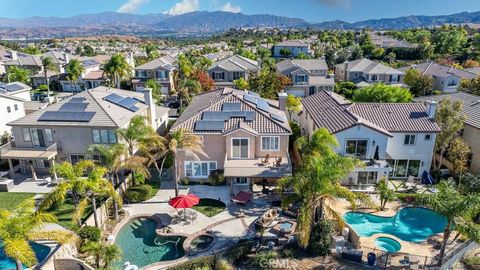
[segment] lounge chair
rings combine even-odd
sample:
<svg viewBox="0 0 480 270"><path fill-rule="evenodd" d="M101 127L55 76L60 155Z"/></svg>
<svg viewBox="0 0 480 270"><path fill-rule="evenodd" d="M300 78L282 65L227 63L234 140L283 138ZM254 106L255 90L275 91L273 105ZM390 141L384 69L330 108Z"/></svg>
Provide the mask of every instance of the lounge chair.
<svg viewBox="0 0 480 270"><path fill-rule="evenodd" d="M262 165L265 165L269 163L270 156L268 153L262 161L261 160Z"/></svg>
<svg viewBox="0 0 480 270"><path fill-rule="evenodd" d="M415 181L414 176L409 176L406 182L405 181L405 186L408 188L412 188L416 187L416 185Z"/></svg>
<svg viewBox="0 0 480 270"><path fill-rule="evenodd" d="M281 165L282 159L282 157L278 157L275 162L275 166L278 167L282 166Z"/></svg>

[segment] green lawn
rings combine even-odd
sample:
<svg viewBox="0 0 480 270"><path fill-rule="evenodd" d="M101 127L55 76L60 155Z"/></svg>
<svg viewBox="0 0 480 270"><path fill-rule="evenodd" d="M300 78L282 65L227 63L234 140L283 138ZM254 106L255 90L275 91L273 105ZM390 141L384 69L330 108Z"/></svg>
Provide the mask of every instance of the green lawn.
<svg viewBox="0 0 480 270"><path fill-rule="evenodd" d="M145 180L145 184L149 185L153 188L152 189L151 195L149 199L156 195L159 189L160 189L161 181L151 181L147 180L146 182Z"/></svg>
<svg viewBox="0 0 480 270"><path fill-rule="evenodd" d="M226 206L225 203L215 199L203 198L202 200L201 198L199 204L193 207L192 208L197 211L198 211L207 216L210 217L214 216L224 211Z"/></svg>
<svg viewBox="0 0 480 270"><path fill-rule="evenodd" d="M67 199L65 203L57 205L51 207L48 211L49 212L53 214L57 217L58 221L57 223L67 228L70 228L76 224L72 223L73 213L75 209L75 208L71 199ZM91 207L89 207L86 212L86 213L83 218L85 218L91 211Z"/></svg>
<svg viewBox="0 0 480 270"><path fill-rule="evenodd" d="M36 194L32 193L22 193L4 192L0 192L0 209L4 209L10 211L14 210L17 205L21 202L29 198L33 198Z"/></svg>

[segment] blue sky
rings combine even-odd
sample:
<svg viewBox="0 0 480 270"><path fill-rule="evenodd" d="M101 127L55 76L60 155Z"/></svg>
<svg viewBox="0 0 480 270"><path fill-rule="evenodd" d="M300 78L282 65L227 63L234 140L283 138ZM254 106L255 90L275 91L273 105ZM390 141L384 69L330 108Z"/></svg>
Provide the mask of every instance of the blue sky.
<svg viewBox="0 0 480 270"><path fill-rule="evenodd" d="M0 17L19 18L34 16L59 16L63 17L87 13L95 13L109 11L118 11L132 13L166 13L174 15L196 10L221 10L251 14L270 14L302 18L310 22L319 22L333 20L342 20L350 22L368 19L396 17L410 15L433 15L448 14L466 11L480 11L480 0L294 0L167 0L0 0Z"/></svg>

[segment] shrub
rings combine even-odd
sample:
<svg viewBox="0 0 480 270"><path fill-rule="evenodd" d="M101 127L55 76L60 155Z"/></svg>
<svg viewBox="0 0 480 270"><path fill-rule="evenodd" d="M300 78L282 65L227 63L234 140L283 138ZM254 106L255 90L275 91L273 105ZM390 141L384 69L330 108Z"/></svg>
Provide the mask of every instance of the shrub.
<svg viewBox="0 0 480 270"><path fill-rule="evenodd" d="M408 203L414 203L416 199L418 196L418 194L412 193L396 193L395 196L400 200L403 202Z"/></svg>
<svg viewBox="0 0 480 270"><path fill-rule="evenodd" d="M144 201L152 197L153 190L151 186L149 185L137 185L139 186L130 187L127 191L125 195L126 199L131 203L135 203Z"/></svg>
<svg viewBox="0 0 480 270"><path fill-rule="evenodd" d="M47 85L43 84L39 86L38 86L37 90L40 91L47 91L48 89Z"/></svg>
<svg viewBox="0 0 480 270"><path fill-rule="evenodd" d="M331 221L326 220L322 220L314 226L311 235L308 247L307 246L307 251L313 254L321 256L325 256L330 254L331 248L332 235L334 230L334 227Z"/></svg>
<svg viewBox="0 0 480 270"><path fill-rule="evenodd" d="M215 264L216 260L215 256L211 255L207 256L189 260L184 263L178 265L170 268L168 269L173 270L191 270L196 269L194 270L201 269L214 269Z"/></svg>
<svg viewBox="0 0 480 270"><path fill-rule="evenodd" d="M279 255L276 251L263 251L259 252L252 258L251 263L252 266L261 269L272 269L272 267L267 263L267 264L265 263L271 261L270 260L276 259L280 256Z"/></svg>
<svg viewBox="0 0 480 270"><path fill-rule="evenodd" d="M254 241L245 241L243 242L239 241L236 246L235 246L227 251L225 255L235 263L239 262L240 261L246 257L251 251L254 245Z"/></svg>
<svg viewBox="0 0 480 270"><path fill-rule="evenodd" d="M179 180L179 184L184 185L189 185L190 181L188 178L181 178L183 179Z"/></svg>
<svg viewBox="0 0 480 270"><path fill-rule="evenodd" d="M227 260L223 259L220 259L216 261L215 266L215 270L233 270L234 268Z"/></svg>
<svg viewBox="0 0 480 270"><path fill-rule="evenodd" d="M209 177L209 181L208 179L209 184L214 185L212 186L219 185L224 185L225 183L225 178L223 174L223 170L215 170Z"/></svg>
<svg viewBox="0 0 480 270"><path fill-rule="evenodd" d="M135 180L134 183L138 185L140 184L144 184L145 182L145 175L144 175L141 173L135 173L134 176Z"/></svg>
<svg viewBox="0 0 480 270"><path fill-rule="evenodd" d="M432 93L434 95L438 95L442 94L442 91L438 90L433 90Z"/></svg>
<svg viewBox="0 0 480 270"><path fill-rule="evenodd" d="M479 270L480 268L480 256L473 255L468 257L467 256L464 260L464 263L467 268L467 269L474 270Z"/></svg>
<svg viewBox="0 0 480 270"><path fill-rule="evenodd" d="M78 234L82 241L82 243L84 243L88 241L93 242L97 242L99 241L101 236L101 232L99 228L92 226L83 226L85 227L81 227L78 231Z"/></svg>

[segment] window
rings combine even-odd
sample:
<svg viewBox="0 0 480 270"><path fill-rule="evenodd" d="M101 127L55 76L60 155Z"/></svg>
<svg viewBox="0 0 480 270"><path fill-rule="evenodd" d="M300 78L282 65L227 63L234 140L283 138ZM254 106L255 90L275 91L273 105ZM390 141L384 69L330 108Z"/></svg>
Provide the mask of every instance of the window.
<svg viewBox="0 0 480 270"><path fill-rule="evenodd" d="M44 129L45 134L45 138L47 142L53 142L53 137L52 130L50 129Z"/></svg>
<svg viewBox="0 0 480 270"><path fill-rule="evenodd" d="M415 143L416 135L405 135L404 144L407 145L414 145Z"/></svg>
<svg viewBox="0 0 480 270"><path fill-rule="evenodd" d="M215 161L186 161L185 164L185 174L187 177L194 178L206 178L217 169L217 165Z"/></svg>
<svg viewBox="0 0 480 270"><path fill-rule="evenodd" d="M295 81L298 83L306 82L307 80L307 76L305 75L296 75L295 77Z"/></svg>
<svg viewBox="0 0 480 270"><path fill-rule="evenodd" d="M116 137L115 130L101 130L93 129L92 131L93 141L94 143L101 144L113 144L117 142Z"/></svg>
<svg viewBox="0 0 480 270"><path fill-rule="evenodd" d="M37 160L35 162L36 164L36 168L49 168L50 166L50 164L48 160Z"/></svg>
<svg viewBox="0 0 480 270"><path fill-rule="evenodd" d="M166 75L166 71L164 71L158 70L160 71L156 71L156 74L157 78L164 78L168 77Z"/></svg>
<svg viewBox="0 0 480 270"><path fill-rule="evenodd" d="M448 83L449 88L451 86L457 86L457 81L456 80L452 80L448 82Z"/></svg>
<svg viewBox="0 0 480 270"><path fill-rule="evenodd" d="M143 77L141 78L146 77L146 71L144 70L138 70L136 71L137 73L137 77Z"/></svg>
<svg viewBox="0 0 480 270"><path fill-rule="evenodd" d="M248 183L248 178L242 177L238 177L234 178L234 183L237 185L247 185Z"/></svg>
<svg viewBox="0 0 480 270"><path fill-rule="evenodd" d="M354 77L356 78L360 75L358 73L354 73ZM367 74L367 76L368 76L368 75Z"/></svg>
<svg viewBox="0 0 480 270"><path fill-rule="evenodd" d="M242 73L240 72L233 72L233 80L236 80L241 78L242 77Z"/></svg>
<svg viewBox="0 0 480 270"><path fill-rule="evenodd" d="M409 160L408 166L407 169L407 177L410 176L412 176L417 177L419 174L420 165L421 161L419 160Z"/></svg>
<svg viewBox="0 0 480 270"><path fill-rule="evenodd" d="M11 111L11 107L9 106L7 106L7 113L10 113Z"/></svg>
<svg viewBox="0 0 480 270"><path fill-rule="evenodd" d="M422 162L419 160L387 160L387 161L393 169L392 173L391 171L389 175L389 176L395 178L405 178L409 176L419 177L420 167Z"/></svg>
<svg viewBox="0 0 480 270"><path fill-rule="evenodd" d="M347 140L346 143L346 149L345 151L347 155L352 155L356 156L360 158L366 158L368 142L368 140Z"/></svg>
<svg viewBox="0 0 480 270"><path fill-rule="evenodd" d="M373 75L372 76L371 80L373 81L377 81L378 80L378 76L375 74Z"/></svg>
<svg viewBox="0 0 480 270"><path fill-rule="evenodd" d="M16 104L14 104L14 110L17 111L18 109L18 105Z"/></svg>
<svg viewBox="0 0 480 270"><path fill-rule="evenodd" d="M431 134L426 134L425 137L425 141L430 141L431 139Z"/></svg>
<svg viewBox="0 0 480 270"><path fill-rule="evenodd" d="M248 158L249 154L249 139L247 138L232 138L232 158Z"/></svg>
<svg viewBox="0 0 480 270"><path fill-rule="evenodd" d="M216 80L223 80L224 78L224 73L222 72L213 72L212 75L213 79Z"/></svg>
<svg viewBox="0 0 480 270"><path fill-rule="evenodd" d="M85 159L84 155L82 154L70 154L70 160L71 164L75 164Z"/></svg>
<svg viewBox="0 0 480 270"><path fill-rule="evenodd" d="M272 136L270 137L262 137L262 151L278 151L279 149L279 137L277 136Z"/></svg>
<svg viewBox="0 0 480 270"><path fill-rule="evenodd" d="M31 140L30 129L28 128L22 128L23 140L26 142L30 142Z"/></svg>
<svg viewBox="0 0 480 270"><path fill-rule="evenodd" d="M358 184L367 184L369 185L376 184L377 180L378 174L377 172L358 172L357 183Z"/></svg>

